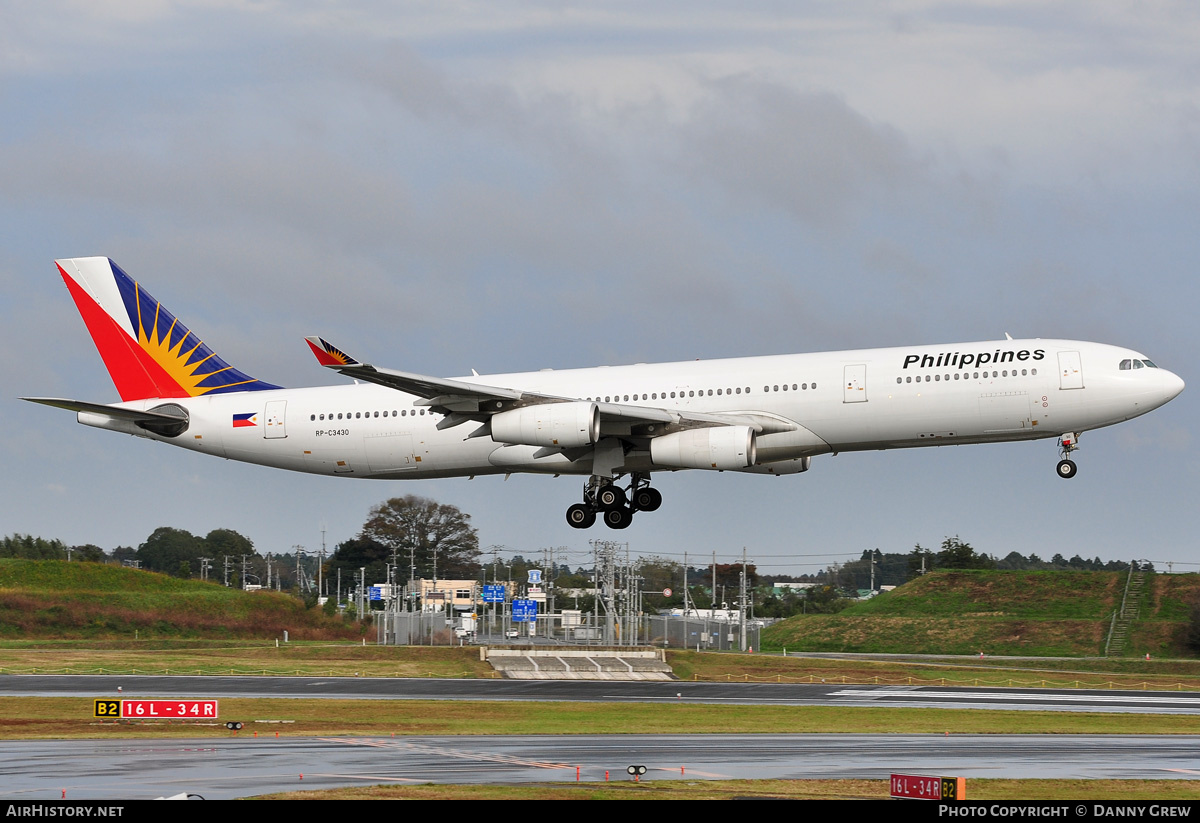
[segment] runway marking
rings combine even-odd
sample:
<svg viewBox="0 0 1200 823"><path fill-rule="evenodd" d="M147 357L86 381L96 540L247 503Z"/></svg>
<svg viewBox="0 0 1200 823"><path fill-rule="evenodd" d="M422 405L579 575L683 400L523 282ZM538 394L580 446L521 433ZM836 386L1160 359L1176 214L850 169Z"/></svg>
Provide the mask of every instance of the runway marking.
<svg viewBox="0 0 1200 823"><path fill-rule="evenodd" d="M1006 693L970 692L936 693L926 692L900 692L884 690L860 689L848 689L830 692L830 696L862 697L901 697L905 699L915 699L949 701L958 699L969 700L1015 700L1057 702L1083 702L1153 704L1172 704L1192 706L1200 705L1200 698L1126 695Z"/></svg>
<svg viewBox="0 0 1200 823"><path fill-rule="evenodd" d="M683 779L694 777L708 779L718 779L723 780L734 779L730 775L721 773L712 773L689 768L683 776ZM663 767L658 767L653 770L667 772L678 773L678 769Z"/></svg>
<svg viewBox="0 0 1200 823"><path fill-rule="evenodd" d="M509 755L444 748L403 741L360 740L336 738L319 738L325 741L350 745L384 748L401 748L462 759L492 762L546 769L574 769L573 765L524 759Z"/></svg>
<svg viewBox="0 0 1200 823"><path fill-rule="evenodd" d="M692 698L686 697L678 698L674 696L661 696L651 695L647 696L627 695L602 695L601 697L615 701L636 702L664 701L683 703L704 703L720 701L734 701L758 703L796 703L804 700L800 698L762 698L757 696L751 697L696 697Z"/></svg>

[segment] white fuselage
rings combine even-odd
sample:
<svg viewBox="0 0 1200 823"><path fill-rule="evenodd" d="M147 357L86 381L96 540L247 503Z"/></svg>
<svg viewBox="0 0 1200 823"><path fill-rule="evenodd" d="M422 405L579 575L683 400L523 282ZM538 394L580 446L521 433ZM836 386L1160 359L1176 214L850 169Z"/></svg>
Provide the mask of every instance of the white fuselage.
<svg viewBox="0 0 1200 823"><path fill-rule="evenodd" d="M803 470L811 456L832 452L1052 438L1115 424L1155 409L1181 392L1184 382L1171 372L1149 365L1139 353L1118 347L1076 341L1031 339L518 373L463 378L477 383L560 397L697 413L747 414L779 421L792 430L758 434L756 464L744 470L780 474ZM536 457L537 447L500 443L487 436L468 438L478 423L436 429L442 417L417 404L420 398L378 385L364 384L219 394L190 398L141 401L119 405L144 410L170 402L188 409L188 431L173 438L152 434L126 422L80 413L80 422L143 436L226 458L303 472L385 479L446 477L515 472L591 474L592 458L554 454ZM625 455L624 471L672 470L670 466L655 466L648 450L634 448ZM602 436L621 437L620 426L605 425ZM235 425L234 417L254 414Z"/></svg>

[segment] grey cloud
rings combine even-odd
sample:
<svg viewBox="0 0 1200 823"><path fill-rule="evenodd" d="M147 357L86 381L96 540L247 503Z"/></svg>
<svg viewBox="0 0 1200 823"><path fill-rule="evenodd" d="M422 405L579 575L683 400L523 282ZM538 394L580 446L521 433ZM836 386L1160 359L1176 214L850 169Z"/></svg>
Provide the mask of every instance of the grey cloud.
<svg viewBox="0 0 1200 823"><path fill-rule="evenodd" d="M692 174L715 179L728 193L787 211L805 222L827 225L845 218L870 195L883 193L913 179L923 166L901 135L892 128L874 123L832 94L801 93L779 85L742 78L712 82L710 97L678 135L683 156L689 160Z"/></svg>

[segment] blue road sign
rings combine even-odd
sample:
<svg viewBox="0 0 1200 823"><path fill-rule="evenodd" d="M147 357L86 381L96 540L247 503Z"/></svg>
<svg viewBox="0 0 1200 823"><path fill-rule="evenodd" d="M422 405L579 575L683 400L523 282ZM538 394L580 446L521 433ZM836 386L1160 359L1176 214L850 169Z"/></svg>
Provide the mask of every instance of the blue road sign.
<svg viewBox="0 0 1200 823"><path fill-rule="evenodd" d="M527 622L532 622L536 621L538 608L537 601L531 600L514 600L512 604L512 619L514 623Z"/></svg>
<svg viewBox="0 0 1200 823"><path fill-rule="evenodd" d="M483 598L484 602L497 603L505 602L505 587L502 585L485 585L483 588Z"/></svg>

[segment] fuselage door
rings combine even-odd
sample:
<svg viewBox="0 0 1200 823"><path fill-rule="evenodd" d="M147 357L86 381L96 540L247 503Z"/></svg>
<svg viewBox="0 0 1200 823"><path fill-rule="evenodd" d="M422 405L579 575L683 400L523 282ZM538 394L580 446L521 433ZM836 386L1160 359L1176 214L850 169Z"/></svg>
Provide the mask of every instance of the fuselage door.
<svg viewBox="0 0 1200 823"><path fill-rule="evenodd" d="M405 433L383 433L376 435L372 435L364 437L364 445L369 468L373 472L380 473L385 472L414 471L417 467L415 460L412 435Z"/></svg>
<svg viewBox="0 0 1200 823"><path fill-rule="evenodd" d="M286 400L277 400L266 403L265 415L264 439L280 439L286 437L285 418Z"/></svg>
<svg viewBox="0 0 1200 823"><path fill-rule="evenodd" d="M1084 389L1080 355L1079 351L1060 351L1058 355L1060 379L1060 389Z"/></svg>
<svg viewBox="0 0 1200 823"><path fill-rule="evenodd" d="M866 364L857 364L844 366L844 403L866 402L867 398L865 384Z"/></svg>

